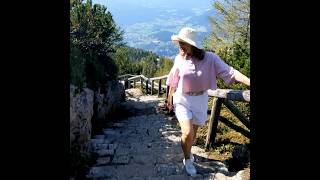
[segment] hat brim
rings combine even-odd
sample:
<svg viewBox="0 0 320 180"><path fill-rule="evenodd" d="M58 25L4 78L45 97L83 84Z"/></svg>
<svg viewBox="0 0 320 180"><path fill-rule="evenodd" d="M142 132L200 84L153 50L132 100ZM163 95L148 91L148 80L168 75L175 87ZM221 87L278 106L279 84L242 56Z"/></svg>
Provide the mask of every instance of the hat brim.
<svg viewBox="0 0 320 180"><path fill-rule="evenodd" d="M193 41L185 38L182 38L177 35L173 35L172 34L171 39L175 45L176 44L178 47L179 45L178 41L179 42L180 41L185 42L193 46L198 48L199 47L195 44L197 43Z"/></svg>

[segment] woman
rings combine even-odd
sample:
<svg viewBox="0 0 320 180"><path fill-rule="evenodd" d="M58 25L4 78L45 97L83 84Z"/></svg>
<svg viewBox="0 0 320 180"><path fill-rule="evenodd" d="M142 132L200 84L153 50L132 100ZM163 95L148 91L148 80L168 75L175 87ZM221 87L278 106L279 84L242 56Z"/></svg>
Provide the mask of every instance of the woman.
<svg viewBox="0 0 320 180"><path fill-rule="evenodd" d="M196 170L193 164L194 158L190 151L195 139L198 127L204 125L207 119L208 99L207 89L215 90L217 87L216 77L222 78L226 84L231 84L235 81L243 83L250 87L250 79L224 62L215 54L211 52L206 52L198 47L195 41L197 35L195 30L188 27L186 27L181 29L178 35L173 35L171 38L174 43L179 46L179 54L176 56L174 64L168 76L167 83L170 87L167 101L169 110L175 109L174 110L182 131L181 144L184 155L183 163L185 166L187 173L192 176L196 174Z"/></svg>

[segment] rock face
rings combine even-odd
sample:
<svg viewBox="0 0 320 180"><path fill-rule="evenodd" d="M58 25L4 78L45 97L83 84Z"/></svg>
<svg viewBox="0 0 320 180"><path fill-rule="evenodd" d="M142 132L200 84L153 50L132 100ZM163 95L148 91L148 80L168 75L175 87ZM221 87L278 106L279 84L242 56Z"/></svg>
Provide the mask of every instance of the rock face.
<svg viewBox="0 0 320 180"><path fill-rule="evenodd" d="M75 92L77 91L76 86L70 85L70 148L75 144L79 144L78 150L83 151L87 151L88 146L88 142L91 137L92 127L92 120L93 114L96 114L96 117L100 119L106 119L108 114L112 114L119 108L121 103L124 99L124 90L123 86L115 81L106 83L106 88L101 95L100 92L95 92L89 89L85 88L79 93Z"/></svg>
<svg viewBox="0 0 320 180"><path fill-rule="evenodd" d="M82 92L78 93L76 91L76 87L75 87L71 85L70 88L70 146L71 150L76 150L80 152L80 153L89 151L88 150L88 141L90 140L91 136L91 130L92 128L91 121L93 113L94 96L94 92L92 90L85 88Z"/></svg>
<svg viewBox="0 0 320 180"><path fill-rule="evenodd" d="M125 92L124 88L122 84L114 81L107 83L103 93L97 92L95 95L95 109L96 117L99 119L106 119L108 114L111 114L115 112L120 106L121 102L125 100Z"/></svg>
<svg viewBox="0 0 320 180"><path fill-rule="evenodd" d="M70 146L71 166L73 170L78 169L82 163L86 162L90 157L90 141L95 124L94 122L96 118L102 119L103 121L107 121L107 115L114 113L120 106L125 97L124 88L120 83L115 81L109 82L105 85L105 90L96 92L87 88L82 89L81 91L74 86L70 84Z"/></svg>
<svg viewBox="0 0 320 180"><path fill-rule="evenodd" d="M92 127L92 123L91 123L93 112L94 97L94 93L92 90L85 88L81 92L74 86L70 84L70 171L72 177L76 174L79 174L79 170L82 166L83 162L86 162L90 156L89 155L89 141L91 137Z"/></svg>
<svg viewBox="0 0 320 180"><path fill-rule="evenodd" d="M232 153L232 157L238 161L241 162L246 163L250 161L250 152L249 148L245 145L236 145Z"/></svg>

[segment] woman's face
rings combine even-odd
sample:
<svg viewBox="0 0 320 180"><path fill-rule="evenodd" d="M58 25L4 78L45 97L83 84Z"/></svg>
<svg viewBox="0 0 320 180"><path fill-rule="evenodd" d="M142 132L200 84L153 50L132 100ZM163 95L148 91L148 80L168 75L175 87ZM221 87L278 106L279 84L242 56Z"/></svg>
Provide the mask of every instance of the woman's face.
<svg viewBox="0 0 320 180"><path fill-rule="evenodd" d="M179 41L179 45L180 55L184 56L188 55L192 55L192 46L189 44L185 42Z"/></svg>

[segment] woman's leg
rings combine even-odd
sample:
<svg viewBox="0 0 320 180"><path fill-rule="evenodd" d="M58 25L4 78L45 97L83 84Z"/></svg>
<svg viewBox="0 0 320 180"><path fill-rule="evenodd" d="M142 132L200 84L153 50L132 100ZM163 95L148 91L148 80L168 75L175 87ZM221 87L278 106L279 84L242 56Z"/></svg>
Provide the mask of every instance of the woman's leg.
<svg viewBox="0 0 320 180"><path fill-rule="evenodd" d="M190 159L190 155L191 149L193 142L194 135L193 124L191 120L182 120L180 121L179 121L182 133L181 140L181 146L183 150L185 158L186 159Z"/></svg>
<svg viewBox="0 0 320 180"><path fill-rule="evenodd" d="M192 145L195 145L196 143L196 138L197 130L199 126L200 125L197 125L193 124L193 129L194 131L193 136Z"/></svg>

